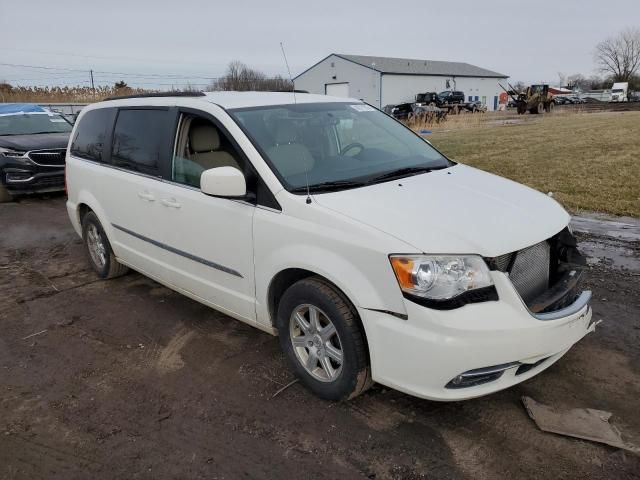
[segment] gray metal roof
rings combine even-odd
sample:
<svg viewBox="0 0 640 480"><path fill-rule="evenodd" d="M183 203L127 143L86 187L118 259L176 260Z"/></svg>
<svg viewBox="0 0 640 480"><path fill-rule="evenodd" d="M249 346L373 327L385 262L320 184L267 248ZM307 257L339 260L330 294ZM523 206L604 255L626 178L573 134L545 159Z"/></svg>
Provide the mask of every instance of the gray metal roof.
<svg viewBox="0 0 640 480"><path fill-rule="evenodd" d="M484 77L507 78L509 76L500 73L472 65L467 63L413 59L341 54L333 54L339 57L367 67L383 73L396 74L430 75L447 76ZM371 64L375 63L375 67Z"/></svg>

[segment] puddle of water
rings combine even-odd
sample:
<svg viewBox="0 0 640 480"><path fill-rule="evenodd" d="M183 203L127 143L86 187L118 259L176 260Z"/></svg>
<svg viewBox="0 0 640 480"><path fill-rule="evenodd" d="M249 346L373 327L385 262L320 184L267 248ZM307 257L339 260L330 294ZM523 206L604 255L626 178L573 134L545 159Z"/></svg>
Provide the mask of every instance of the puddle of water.
<svg viewBox="0 0 640 480"><path fill-rule="evenodd" d="M587 262L591 265L604 265L619 269L623 269L636 272L640 272L640 258L636 250L624 246L624 243L620 242L599 241L598 239L591 239L579 242L578 247L581 252L587 256Z"/></svg>
<svg viewBox="0 0 640 480"><path fill-rule="evenodd" d="M603 214L591 213L584 214L572 217L571 224L573 230L590 234L615 238L633 241L640 241L640 219L631 217L615 217Z"/></svg>
<svg viewBox="0 0 640 480"><path fill-rule="evenodd" d="M640 272L640 219L631 217L618 217L597 213L585 213L571 218L571 225L574 231L586 234L586 238L582 239L578 245L581 252L587 256L588 263L592 265L604 265L614 268Z"/></svg>

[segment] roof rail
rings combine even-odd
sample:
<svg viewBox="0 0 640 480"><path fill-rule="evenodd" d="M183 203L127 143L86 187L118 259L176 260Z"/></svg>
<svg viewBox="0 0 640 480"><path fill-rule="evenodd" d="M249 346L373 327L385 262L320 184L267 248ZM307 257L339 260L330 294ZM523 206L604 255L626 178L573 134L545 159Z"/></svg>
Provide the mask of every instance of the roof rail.
<svg viewBox="0 0 640 480"><path fill-rule="evenodd" d="M104 99L105 101L112 100L140 98L168 97L201 97L206 95L200 91L196 92L182 91L177 91L173 92L169 91L170 92L161 92L141 94L137 94L122 96L117 96L109 97Z"/></svg>

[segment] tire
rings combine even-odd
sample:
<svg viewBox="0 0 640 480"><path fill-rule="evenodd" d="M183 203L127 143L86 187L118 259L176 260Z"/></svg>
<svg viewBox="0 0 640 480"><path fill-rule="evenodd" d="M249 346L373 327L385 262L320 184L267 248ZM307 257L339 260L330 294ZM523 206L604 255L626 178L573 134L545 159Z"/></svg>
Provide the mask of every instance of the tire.
<svg viewBox="0 0 640 480"><path fill-rule="evenodd" d="M544 103L540 102L537 107L537 113L539 114L543 114L545 110L544 105Z"/></svg>
<svg viewBox="0 0 640 480"><path fill-rule="evenodd" d="M552 113L554 109L555 105L556 104L552 101L548 103L545 109L546 112L548 113Z"/></svg>
<svg viewBox="0 0 640 480"><path fill-rule="evenodd" d="M368 389L372 384L366 340L360 326L356 310L343 294L332 285L319 277L310 277L301 280L289 287L282 296L277 313L277 326L279 334L280 344L292 368L302 384L319 397L326 400L338 401L354 398Z"/></svg>
<svg viewBox="0 0 640 480"><path fill-rule="evenodd" d="M10 202L13 200L13 196L9 193L5 186L0 184L0 203L5 203Z"/></svg>
<svg viewBox="0 0 640 480"><path fill-rule="evenodd" d="M84 246L88 261L93 269L100 278L105 279L112 279L123 275L127 273L129 269L124 265L118 262L114 254L103 228L94 212L90 211L85 214L82 220L82 229Z"/></svg>

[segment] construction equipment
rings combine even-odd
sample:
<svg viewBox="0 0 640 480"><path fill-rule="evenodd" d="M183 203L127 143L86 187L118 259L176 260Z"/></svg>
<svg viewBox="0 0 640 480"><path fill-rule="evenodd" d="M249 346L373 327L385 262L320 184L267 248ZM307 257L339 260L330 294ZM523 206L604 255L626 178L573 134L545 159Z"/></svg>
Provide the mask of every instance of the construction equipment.
<svg viewBox="0 0 640 480"><path fill-rule="evenodd" d="M545 84L535 85L528 86L524 91L517 91L513 86L508 83L510 90L508 90L500 84L500 86L512 99L516 106L518 114L523 114L528 111L533 114L551 113L554 109L555 103L552 96L549 91L549 86Z"/></svg>

